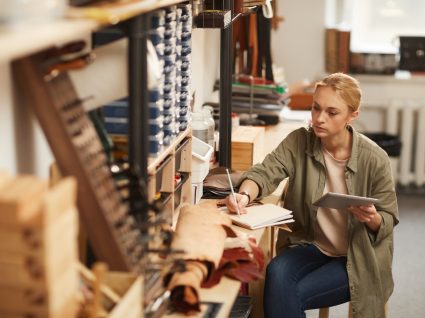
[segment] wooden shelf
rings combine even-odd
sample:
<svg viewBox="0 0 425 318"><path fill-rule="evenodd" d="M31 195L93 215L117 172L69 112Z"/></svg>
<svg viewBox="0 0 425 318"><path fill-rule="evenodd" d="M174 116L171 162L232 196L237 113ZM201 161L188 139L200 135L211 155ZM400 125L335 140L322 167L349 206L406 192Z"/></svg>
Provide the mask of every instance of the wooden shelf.
<svg viewBox="0 0 425 318"><path fill-rule="evenodd" d="M78 40L90 35L92 31L96 30L100 26L96 21L84 19L76 20L64 19L60 19L45 24L24 26L21 28L0 33L0 59L0 63L7 63L15 59L29 55L55 45L61 45L71 41Z"/></svg>
<svg viewBox="0 0 425 318"><path fill-rule="evenodd" d="M175 138L171 144L161 153L158 156L154 157L149 157L148 162L148 174L152 174L155 172L156 168L170 153L174 151L178 144L185 138L191 135L191 129L187 129L187 130L183 132Z"/></svg>
<svg viewBox="0 0 425 318"><path fill-rule="evenodd" d="M74 18L87 18L94 19L103 24L115 24L141 14L153 11L157 9L185 2L184 0L135 0L131 1L124 1L121 3L105 3L92 6L76 7L70 8L68 15Z"/></svg>
<svg viewBox="0 0 425 318"><path fill-rule="evenodd" d="M105 4L96 6L82 7L73 7L69 8L66 14L67 18L58 19L47 23L37 24L20 25L19 28L7 30L0 33L0 63L7 63L15 59L23 57L53 46L59 46L72 41L83 39L88 36L93 32L104 26L118 23L139 15L145 13L164 7L184 2L183 0L135 0L118 4Z"/></svg>

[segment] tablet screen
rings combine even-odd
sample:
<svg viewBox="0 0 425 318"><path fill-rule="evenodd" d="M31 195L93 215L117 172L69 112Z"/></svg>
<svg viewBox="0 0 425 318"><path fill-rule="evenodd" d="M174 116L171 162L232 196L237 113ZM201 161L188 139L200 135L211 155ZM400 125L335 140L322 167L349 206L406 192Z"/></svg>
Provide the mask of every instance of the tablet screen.
<svg viewBox="0 0 425 318"><path fill-rule="evenodd" d="M346 208L350 205L357 206L374 204L379 200L375 198L364 197L352 195L329 192L313 203L314 206L321 207L329 208L342 209Z"/></svg>

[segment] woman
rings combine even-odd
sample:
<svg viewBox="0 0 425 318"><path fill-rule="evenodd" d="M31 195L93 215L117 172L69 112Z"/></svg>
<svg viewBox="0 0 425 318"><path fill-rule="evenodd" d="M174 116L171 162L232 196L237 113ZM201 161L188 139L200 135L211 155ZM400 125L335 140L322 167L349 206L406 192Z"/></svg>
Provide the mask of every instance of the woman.
<svg viewBox="0 0 425 318"><path fill-rule="evenodd" d="M345 74L337 73L328 76L317 83L312 108L312 121L309 129L301 128L289 134L273 152L267 155L263 162L254 166L242 176L236 200L240 210L244 212L246 205L254 199L270 194L284 178L289 177L289 184L284 204L286 209L293 210L295 221L292 233L280 231L277 246L279 254L268 264L265 281L264 304L265 317L305 317L305 310L332 306L351 301L353 318L385 318L384 307L393 290L393 282L391 268L393 253L393 228L398 222L398 208L388 155L378 145L354 130L350 123L358 117L361 93L357 80ZM341 210L315 207L311 204L327 192L333 192L378 198L376 205L362 206L351 206L347 209ZM230 211L236 211L235 200L230 196L225 199Z"/></svg>

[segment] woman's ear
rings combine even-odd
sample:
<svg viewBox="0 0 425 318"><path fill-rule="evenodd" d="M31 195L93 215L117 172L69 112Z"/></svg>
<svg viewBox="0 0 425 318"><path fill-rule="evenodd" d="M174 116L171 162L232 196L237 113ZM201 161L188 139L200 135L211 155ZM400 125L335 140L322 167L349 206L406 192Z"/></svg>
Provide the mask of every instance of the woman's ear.
<svg viewBox="0 0 425 318"><path fill-rule="evenodd" d="M349 124L359 116L359 111L357 110L358 111L351 112L347 124Z"/></svg>

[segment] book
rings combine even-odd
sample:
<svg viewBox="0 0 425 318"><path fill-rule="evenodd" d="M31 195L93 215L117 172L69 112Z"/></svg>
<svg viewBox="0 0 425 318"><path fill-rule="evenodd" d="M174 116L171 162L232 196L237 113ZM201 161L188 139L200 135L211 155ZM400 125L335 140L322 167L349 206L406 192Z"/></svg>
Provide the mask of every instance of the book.
<svg viewBox="0 0 425 318"><path fill-rule="evenodd" d="M325 31L325 69L328 73L341 72L348 73L350 70L350 31L342 30L334 28L327 28Z"/></svg>
<svg viewBox="0 0 425 318"><path fill-rule="evenodd" d="M338 193L328 192L319 199L313 203L314 206L321 207L339 209L344 209L351 205L356 206L365 205L369 205L378 202L378 199L374 198L358 196Z"/></svg>
<svg viewBox="0 0 425 318"><path fill-rule="evenodd" d="M338 30L334 28L329 28L325 30L325 68L326 72L331 73L337 72L338 70Z"/></svg>
<svg viewBox="0 0 425 318"><path fill-rule="evenodd" d="M234 214L229 214L230 218L231 218L233 223L239 226L250 229L257 229L269 226L280 225L294 222L292 214L292 211L286 209L277 205L268 203L270 204L256 205L250 206L246 208L249 213L240 215Z"/></svg>
<svg viewBox="0 0 425 318"><path fill-rule="evenodd" d="M341 72L345 73L349 73L350 69L350 31L339 30L338 33L338 71Z"/></svg>

